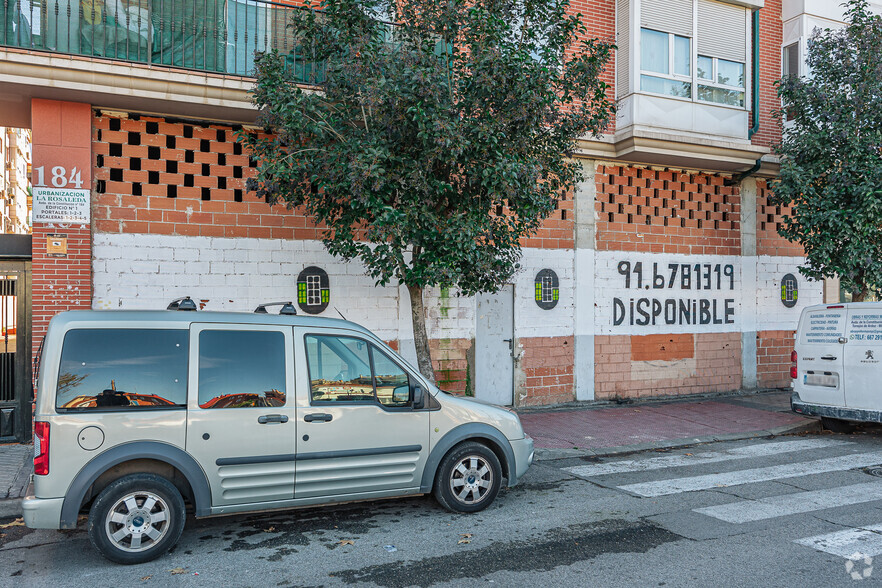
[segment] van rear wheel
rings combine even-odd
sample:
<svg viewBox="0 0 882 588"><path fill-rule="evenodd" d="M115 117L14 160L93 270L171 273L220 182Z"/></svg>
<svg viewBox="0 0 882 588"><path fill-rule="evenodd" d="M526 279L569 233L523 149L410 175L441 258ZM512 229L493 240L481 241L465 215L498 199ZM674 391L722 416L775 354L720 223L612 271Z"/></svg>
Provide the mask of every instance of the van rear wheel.
<svg viewBox="0 0 882 588"><path fill-rule="evenodd" d="M826 417L821 417L821 423L823 428L832 432L837 433L849 434L855 431L855 424L849 421Z"/></svg>
<svg viewBox="0 0 882 588"><path fill-rule="evenodd" d="M183 530L185 513L183 500L180 493L171 482L161 476L146 473L126 476L110 484L101 492L91 508L88 521L88 534L93 545L106 559L123 564L134 564L147 562L161 556L177 543Z"/></svg>
<svg viewBox="0 0 882 588"><path fill-rule="evenodd" d="M491 504L499 492L502 480L501 468L498 458L487 446L476 442L466 442L456 447L444 457L437 471L433 491L435 498L443 507L454 512L471 513L482 510Z"/></svg>

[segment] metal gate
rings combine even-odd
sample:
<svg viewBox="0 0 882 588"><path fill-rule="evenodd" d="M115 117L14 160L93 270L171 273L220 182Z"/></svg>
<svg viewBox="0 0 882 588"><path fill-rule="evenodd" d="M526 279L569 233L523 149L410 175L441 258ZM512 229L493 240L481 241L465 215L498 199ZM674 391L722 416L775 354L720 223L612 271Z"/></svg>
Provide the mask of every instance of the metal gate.
<svg viewBox="0 0 882 588"><path fill-rule="evenodd" d="M31 429L33 390L31 379L31 305L30 262L16 261L0 261L0 442L28 442L31 438Z"/></svg>

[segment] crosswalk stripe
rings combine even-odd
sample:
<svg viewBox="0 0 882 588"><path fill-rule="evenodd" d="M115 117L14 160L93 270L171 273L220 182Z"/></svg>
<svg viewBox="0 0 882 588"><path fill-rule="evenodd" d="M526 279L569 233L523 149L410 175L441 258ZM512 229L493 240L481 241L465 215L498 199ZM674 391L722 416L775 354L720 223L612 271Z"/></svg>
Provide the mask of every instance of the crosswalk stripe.
<svg viewBox="0 0 882 588"><path fill-rule="evenodd" d="M834 446L851 445L852 442L830 439L803 439L797 440L749 445L718 452L705 452L692 455L669 455L637 460L623 460L609 463L593 464L564 468L568 472L579 477L590 477L611 474L648 471L675 467L690 466L740 459L763 457L790 452L821 449Z"/></svg>
<svg viewBox="0 0 882 588"><path fill-rule="evenodd" d="M821 490L809 491L736 502L713 506L693 509L695 512L707 515L726 522L737 524L849 505L864 503L882 499L882 481L871 482Z"/></svg>
<svg viewBox="0 0 882 588"><path fill-rule="evenodd" d="M618 486L619 489L644 497L654 497L701 490L781 479L853 469L882 463L882 452L869 452L815 460L799 463L741 470L732 472L679 478Z"/></svg>
<svg viewBox="0 0 882 588"><path fill-rule="evenodd" d="M793 542L823 552L847 558L853 558L858 554L871 557L882 555L882 523L877 525L867 526L796 540Z"/></svg>

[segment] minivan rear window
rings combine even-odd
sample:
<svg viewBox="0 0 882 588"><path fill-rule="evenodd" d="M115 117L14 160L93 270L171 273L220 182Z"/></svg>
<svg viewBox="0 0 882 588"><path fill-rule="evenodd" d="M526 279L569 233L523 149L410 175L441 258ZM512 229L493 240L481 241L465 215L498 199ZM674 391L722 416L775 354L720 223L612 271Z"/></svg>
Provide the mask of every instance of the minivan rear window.
<svg viewBox="0 0 882 588"><path fill-rule="evenodd" d="M188 348L188 331L175 329L74 329L65 333L56 391L56 408L68 410L103 410L186 407Z"/></svg>

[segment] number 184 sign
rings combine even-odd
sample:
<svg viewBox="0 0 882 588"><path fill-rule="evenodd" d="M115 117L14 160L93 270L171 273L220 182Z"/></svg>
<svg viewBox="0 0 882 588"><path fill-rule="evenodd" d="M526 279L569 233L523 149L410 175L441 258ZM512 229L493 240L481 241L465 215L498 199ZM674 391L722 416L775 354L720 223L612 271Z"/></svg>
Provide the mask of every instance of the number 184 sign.
<svg viewBox="0 0 882 588"><path fill-rule="evenodd" d="M81 173L76 167L69 171L63 166L52 166L48 184L44 166L40 166L33 169L33 222L58 223L90 223L90 190L82 188L83 182L81 178Z"/></svg>

